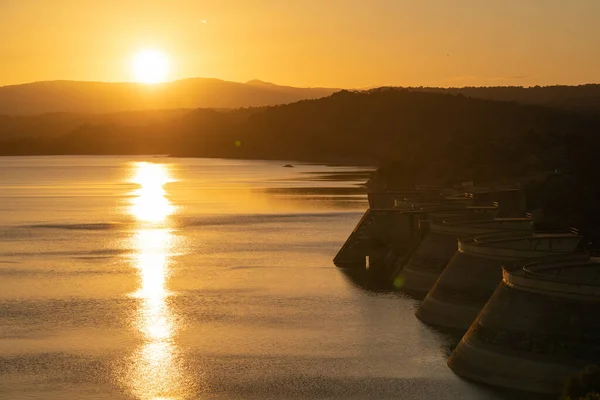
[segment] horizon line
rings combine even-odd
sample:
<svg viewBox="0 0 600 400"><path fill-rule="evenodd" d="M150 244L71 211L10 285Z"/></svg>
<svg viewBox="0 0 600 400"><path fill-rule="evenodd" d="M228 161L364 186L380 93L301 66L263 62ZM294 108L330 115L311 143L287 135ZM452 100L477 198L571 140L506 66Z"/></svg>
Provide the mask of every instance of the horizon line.
<svg viewBox="0 0 600 400"><path fill-rule="evenodd" d="M197 76L166 81L149 84L135 81L111 81L89 80L57 79L42 80L1 85L0 88L22 86L45 83L85 83L96 84L119 85L132 85L144 87L158 87L179 82L198 80L215 81L245 85L251 85L253 82L280 87L286 87L300 89L320 89L335 90L339 91L344 90L351 90L364 91L381 88L399 88L412 89L427 88L452 89L475 88L534 88L538 87L542 88L555 87L576 87L592 85L600 85L600 81L574 84L568 84L560 83L545 85L477 85L447 86L443 85L437 86L419 85L383 84L379 84L354 87L303 86L296 86L276 83L255 78L244 82L227 80L214 77L207 77Z"/></svg>

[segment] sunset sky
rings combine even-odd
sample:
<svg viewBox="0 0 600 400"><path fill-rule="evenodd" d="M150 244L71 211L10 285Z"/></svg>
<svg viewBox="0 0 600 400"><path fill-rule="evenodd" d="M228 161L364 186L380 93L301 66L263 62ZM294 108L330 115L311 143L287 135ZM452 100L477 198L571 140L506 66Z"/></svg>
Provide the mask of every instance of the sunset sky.
<svg viewBox="0 0 600 400"><path fill-rule="evenodd" d="M235 81L259 79L287 85L356 88L385 85L426 86L573 84L600 82L600 0L288 0L0 0L0 86L43 80L131 81L132 56L145 49L156 49L168 55L170 67L167 80L195 77L211 77Z"/></svg>

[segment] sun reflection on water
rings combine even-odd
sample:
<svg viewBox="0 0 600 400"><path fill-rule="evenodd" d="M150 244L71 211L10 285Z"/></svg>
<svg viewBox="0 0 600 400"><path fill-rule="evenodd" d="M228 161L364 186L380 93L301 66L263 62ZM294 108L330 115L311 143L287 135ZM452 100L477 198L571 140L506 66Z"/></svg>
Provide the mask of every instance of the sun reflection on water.
<svg viewBox="0 0 600 400"><path fill-rule="evenodd" d="M129 211L139 224L133 237L133 245L136 251L133 261L134 267L138 270L140 285L137 291L131 295L141 300L137 316L136 327L142 335L144 343L136 353L127 382L136 398L147 400L173 400L181 398L182 388L182 367L177 358L177 349L172 340L177 328L173 313L168 304L168 297L175 295L167 290L167 283L172 255L175 245L175 236L167 218L177 210L166 197L165 185L173 180L166 165L149 163L133 163L135 174L132 181L141 187L134 194Z"/></svg>
<svg viewBox="0 0 600 400"><path fill-rule="evenodd" d="M167 167L165 165L140 162L134 164L136 169L133 182L141 186L134 193L135 197L133 199L130 211L133 216L140 222L156 223L157 224L166 222L167 217L174 213L175 209L166 197L166 192L164 186L168 183L174 181L169 176Z"/></svg>

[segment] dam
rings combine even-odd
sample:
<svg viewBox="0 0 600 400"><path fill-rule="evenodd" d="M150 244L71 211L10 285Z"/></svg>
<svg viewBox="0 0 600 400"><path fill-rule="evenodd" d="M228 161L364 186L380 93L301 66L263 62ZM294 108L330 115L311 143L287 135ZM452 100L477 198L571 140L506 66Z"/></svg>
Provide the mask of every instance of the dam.
<svg viewBox="0 0 600 400"><path fill-rule="evenodd" d="M590 364L597 364L600 360L600 260L584 252L577 252L568 255L535 260L521 260L503 269L501 282L494 293L448 360L449 367L458 375L471 380L501 387L548 394L560 393L566 378Z"/></svg>
<svg viewBox="0 0 600 400"><path fill-rule="evenodd" d="M368 209L335 257L334 262L338 267L349 268L365 267L367 265L371 267L383 267L388 254L393 251L398 252L404 252L418 241L420 231L418 222L424 218L425 213L418 211L407 211L399 209L377 210Z"/></svg>
<svg viewBox="0 0 600 400"><path fill-rule="evenodd" d="M432 218L429 222L429 229L424 235L419 244L404 265L399 265L396 281L399 289L419 299L423 299L434 285L442 272L457 250L457 241L459 237L506 231L531 231L533 227L533 221L530 217L516 218L495 218L488 214L479 215L478 214L457 216L440 219Z"/></svg>
<svg viewBox="0 0 600 400"><path fill-rule="evenodd" d="M427 219L427 215L433 211L445 210L444 215L452 215L467 212L466 207L472 204L474 200L461 196L444 196L435 191L425 191L410 190L398 192L369 193L369 207L334 258L334 265L343 268L356 268L365 267L368 263L370 267L383 264L393 254L404 254L419 243L423 230L420 221Z"/></svg>
<svg viewBox="0 0 600 400"><path fill-rule="evenodd" d="M400 191L370 192L368 196L369 207L333 260L335 265L355 275L366 269L377 281L421 298L425 296L456 250L456 240L459 235L512 230L531 230L532 222L531 218L494 218L499 215L509 216L523 213L523 200L520 192L513 189L483 189L466 193L436 189L409 189ZM498 196L504 200L501 204L492 200Z"/></svg>
<svg viewBox="0 0 600 400"><path fill-rule="evenodd" d="M369 193L369 207L333 261L352 282L370 291L398 290L422 301L415 314L424 323L458 333L466 332L448 360L448 365L456 374L469 380L514 390L547 394L559 394L567 377L591 364L600 364L600 262L582 249L583 238L576 229L548 230L549 225L525 213L525 201L521 192L514 189L475 188L468 192L435 189Z"/></svg>
<svg viewBox="0 0 600 400"><path fill-rule="evenodd" d="M502 266L515 260L548 257L573 252L577 249L582 237L574 230L566 233L538 233L519 231L496 233L458 239L458 249L416 312L416 316L425 323L439 327L466 331L475 319L502 279Z"/></svg>

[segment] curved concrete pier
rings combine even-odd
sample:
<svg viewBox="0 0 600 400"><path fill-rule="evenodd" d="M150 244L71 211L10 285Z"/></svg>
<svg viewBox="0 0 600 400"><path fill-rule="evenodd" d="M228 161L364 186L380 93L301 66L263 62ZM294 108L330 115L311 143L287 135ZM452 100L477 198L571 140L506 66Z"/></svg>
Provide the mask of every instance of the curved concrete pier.
<svg viewBox="0 0 600 400"><path fill-rule="evenodd" d="M502 267L507 263L521 259L546 257L574 252L582 237L570 233L558 234L538 234L530 232L505 232L498 234L489 234L458 240L458 249L416 312L416 316L425 323L441 327L466 331L470 326L502 280Z"/></svg>
<svg viewBox="0 0 600 400"><path fill-rule="evenodd" d="M533 226L533 221L528 218L495 218L485 215L471 215L449 218L439 221L431 221L429 231L425 235L418 246L403 266L397 266L397 275L395 282L396 288L412 295L417 298L424 298L433 286L444 269L457 250L457 237L495 232L520 230L529 232Z"/></svg>
<svg viewBox="0 0 600 400"><path fill-rule="evenodd" d="M524 262L510 270L504 269L502 281L449 359L448 364L456 374L474 381L513 389L550 394L559 394L566 378L589 364L597 364L600 360L600 260L576 253L571 256Z"/></svg>

